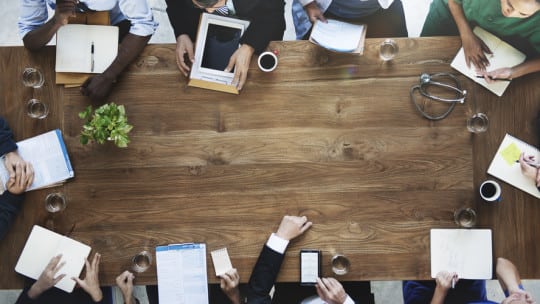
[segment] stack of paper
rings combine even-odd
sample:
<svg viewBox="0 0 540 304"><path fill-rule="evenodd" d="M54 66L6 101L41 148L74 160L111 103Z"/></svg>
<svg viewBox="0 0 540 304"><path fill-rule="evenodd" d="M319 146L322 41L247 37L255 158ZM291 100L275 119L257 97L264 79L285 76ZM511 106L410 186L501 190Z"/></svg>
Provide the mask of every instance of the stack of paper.
<svg viewBox="0 0 540 304"><path fill-rule="evenodd" d="M186 244L173 244L166 246L160 246L156 247L156 257L159 304L165 304L191 303L204 304L208 304L208 290L206 256L206 245L202 243L188 243Z"/></svg>
<svg viewBox="0 0 540 304"><path fill-rule="evenodd" d="M60 263L65 262L65 264L56 275L65 274L67 275L54 286L67 292L72 292L75 286L76 282L70 278L75 277L79 277L88 256L91 250L89 246L39 226L34 225L29 237L15 267L15 271L26 276L37 280L52 258L59 254L63 254Z"/></svg>
<svg viewBox="0 0 540 304"><path fill-rule="evenodd" d="M327 19L327 23L318 20L314 25L309 39L310 41L330 50L338 52L363 53L363 49L367 26L363 25L357 25L331 19Z"/></svg>
<svg viewBox="0 0 540 304"><path fill-rule="evenodd" d="M68 179L73 177L74 173L60 130L58 129L24 140L17 143L18 147L17 153L26 161L30 162L34 169L34 181L27 191L53 186L63 182ZM4 165L0 165L0 178L2 185L6 185L9 179L9 173Z"/></svg>

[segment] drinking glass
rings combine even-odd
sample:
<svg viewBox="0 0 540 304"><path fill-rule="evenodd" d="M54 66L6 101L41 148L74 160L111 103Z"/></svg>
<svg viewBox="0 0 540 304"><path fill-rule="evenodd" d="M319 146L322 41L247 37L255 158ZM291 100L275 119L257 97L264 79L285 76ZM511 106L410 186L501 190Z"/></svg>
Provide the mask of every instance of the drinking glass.
<svg viewBox="0 0 540 304"><path fill-rule="evenodd" d="M341 254L335 254L332 258L331 263L332 267L332 271L337 275L344 275L348 273L350 266L350 262L348 258L345 255Z"/></svg>
<svg viewBox="0 0 540 304"><path fill-rule="evenodd" d="M488 117L483 113L476 113L467 120L467 128L470 132L475 133L481 133L487 131L489 123Z"/></svg>
<svg viewBox="0 0 540 304"><path fill-rule="evenodd" d="M38 99L32 98L27 103L27 115L32 118L39 119L43 119L47 117L49 111L47 105Z"/></svg>
<svg viewBox="0 0 540 304"><path fill-rule="evenodd" d="M152 263L152 257L151 253L145 250L136 254L132 259L132 270L138 273L144 272L145 271L149 268Z"/></svg>
<svg viewBox="0 0 540 304"><path fill-rule="evenodd" d="M398 53L399 49L397 43L392 39L385 39L380 45L379 52L380 58L384 61L389 61L393 59Z"/></svg>
<svg viewBox="0 0 540 304"><path fill-rule="evenodd" d="M460 208L454 212L454 220L456 224L460 227L465 228L471 228L475 226L476 222L476 213L473 209L469 208Z"/></svg>
<svg viewBox="0 0 540 304"><path fill-rule="evenodd" d="M24 69L22 76L22 80L24 85L28 87L39 88L44 85L44 77L42 73L39 69L31 67L29 67Z"/></svg>
<svg viewBox="0 0 540 304"><path fill-rule="evenodd" d="M51 193L46 196L45 201L45 207L48 212L55 213L62 211L66 208L67 204L67 201L63 193L56 192L55 193Z"/></svg>

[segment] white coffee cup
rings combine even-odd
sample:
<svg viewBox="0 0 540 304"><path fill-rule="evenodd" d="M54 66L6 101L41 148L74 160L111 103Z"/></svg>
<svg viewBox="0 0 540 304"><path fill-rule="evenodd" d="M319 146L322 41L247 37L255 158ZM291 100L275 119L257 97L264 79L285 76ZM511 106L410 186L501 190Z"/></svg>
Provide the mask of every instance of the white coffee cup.
<svg viewBox="0 0 540 304"><path fill-rule="evenodd" d="M272 52L267 51L262 53L261 53L258 58L258 65L261 70L265 72L270 72L276 69L276 68L278 64L278 59L276 55Z"/></svg>
<svg viewBox="0 0 540 304"><path fill-rule="evenodd" d="M501 199L501 189L500 185L496 182L492 180L485 180L481 185L479 191L481 196L485 201L492 202L499 202Z"/></svg>

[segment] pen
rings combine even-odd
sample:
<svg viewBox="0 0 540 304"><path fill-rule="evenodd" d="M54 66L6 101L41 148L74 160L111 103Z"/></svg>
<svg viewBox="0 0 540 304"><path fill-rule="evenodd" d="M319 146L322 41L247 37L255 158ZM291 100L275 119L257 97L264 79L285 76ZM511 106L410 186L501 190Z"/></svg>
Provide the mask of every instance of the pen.
<svg viewBox="0 0 540 304"><path fill-rule="evenodd" d="M538 170L539 166L540 165L530 163L526 161L527 165L532 166L530 167L537 168ZM519 159L514 162L518 163L520 162L519 160Z"/></svg>
<svg viewBox="0 0 540 304"><path fill-rule="evenodd" d="M94 72L94 43L92 40L91 47L91 72Z"/></svg>
<svg viewBox="0 0 540 304"><path fill-rule="evenodd" d="M487 77L491 79L491 80L500 81L510 82L511 80L512 79L498 78L493 78L489 76ZM484 76L480 75L476 75L476 78L484 78Z"/></svg>

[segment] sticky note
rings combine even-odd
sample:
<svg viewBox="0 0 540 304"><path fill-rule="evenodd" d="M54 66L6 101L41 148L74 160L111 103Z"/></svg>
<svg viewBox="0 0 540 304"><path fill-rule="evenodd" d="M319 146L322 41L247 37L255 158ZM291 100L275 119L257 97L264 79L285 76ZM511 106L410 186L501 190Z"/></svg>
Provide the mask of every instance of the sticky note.
<svg viewBox="0 0 540 304"><path fill-rule="evenodd" d="M519 149L515 143L512 143L500 151L500 154L505 161L510 166L514 165L517 160L519 160L520 154L521 154L521 150Z"/></svg>

